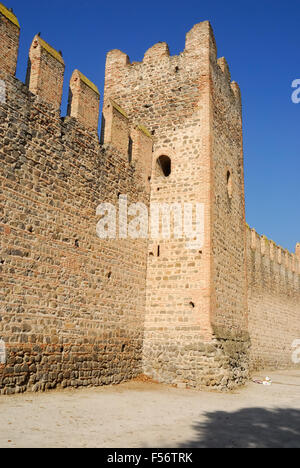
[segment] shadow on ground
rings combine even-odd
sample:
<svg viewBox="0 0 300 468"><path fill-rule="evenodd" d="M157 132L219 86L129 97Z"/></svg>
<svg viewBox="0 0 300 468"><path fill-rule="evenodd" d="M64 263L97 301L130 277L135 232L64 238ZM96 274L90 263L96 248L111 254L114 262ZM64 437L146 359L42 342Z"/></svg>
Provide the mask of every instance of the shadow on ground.
<svg viewBox="0 0 300 468"><path fill-rule="evenodd" d="M205 413L205 421L194 425L196 433L195 438L180 445L180 448L289 448L300 448L300 411L293 409L279 409L269 410L261 408L246 408L233 413L222 411Z"/></svg>

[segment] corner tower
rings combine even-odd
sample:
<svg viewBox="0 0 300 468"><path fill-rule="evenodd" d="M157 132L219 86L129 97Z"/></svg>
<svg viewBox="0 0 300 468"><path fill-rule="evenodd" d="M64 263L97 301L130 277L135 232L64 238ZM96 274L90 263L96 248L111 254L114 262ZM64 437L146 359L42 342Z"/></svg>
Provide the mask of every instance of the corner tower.
<svg viewBox="0 0 300 468"><path fill-rule="evenodd" d="M109 51L107 58L104 104L112 100L122 107L135 122L147 126L153 138L153 148L151 186L151 203L200 203L204 208L204 241L200 248L188 249L184 238L149 239L144 346L144 373L160 381L170 383L186 383L192 386L232 387L243 382L247 378L249 342L247 316L246 247L241 100L238 84L232 81L225 58L218 60L214 36L209 22L196 24L187 35L185 49L179 56L170 56L167 43L158 43L147 51L141 63L131 63L127 55L118 50Z"/></svg>

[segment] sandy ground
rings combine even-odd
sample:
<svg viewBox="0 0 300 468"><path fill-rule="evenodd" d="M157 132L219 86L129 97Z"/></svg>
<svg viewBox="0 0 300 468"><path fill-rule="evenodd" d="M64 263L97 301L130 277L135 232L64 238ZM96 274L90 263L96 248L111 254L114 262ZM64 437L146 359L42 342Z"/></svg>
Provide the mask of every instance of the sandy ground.
<svg viewBox="0 0 300 468"><path fill-rule="evenodd" d="M270 388L252 383L234 393L226 394L180 389L150 383L132 382L113 387L107 387L79 390L63 390L40 394L29 394L0 397L0 447L63 447L142 448L243 447L300 447L300 371L293 370L268 373L274 382Z"/></svg>

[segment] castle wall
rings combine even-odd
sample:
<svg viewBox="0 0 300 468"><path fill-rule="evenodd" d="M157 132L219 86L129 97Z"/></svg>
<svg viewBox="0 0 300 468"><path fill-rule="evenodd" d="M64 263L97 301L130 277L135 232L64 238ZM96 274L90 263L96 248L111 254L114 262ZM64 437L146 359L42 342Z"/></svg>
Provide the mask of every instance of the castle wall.
<svg viewBox="0 0 300 468"><path fill-rule="evenodd" d="M205 202L207 226L210 226L209 191L209 157L205 155L208 135L206 97L200 102L199 83L199 75L205 74L206 62L198 60L197 66L193 67L186 53L170 57L167 44L160 42L147 51L142 63L130 63L128 57L120 51L111 51L107 58L104 102L110 98L117 102L138 122L146 125L153 137L153 151L152 166L149 172L151 179L151 203L168 203ZM210 327L208 316L210 277L207 273L210 266L209 236L206 237L205 249L188 250L184 239L164 239L162 235L149 241L147 275L147 299L144 344L144 373L160 381L169 382L183 381L190 374L190 381L196 382L200 364L199 355L200 343L204 341L206 336L210 336ZM161 154L171 158L171 173L167 178L163 175L156 161ZM205 346L201 347L202 356L205 361ZM200 53L204 54L204 47L200 48ZM203 136L206 127L206 138ZM203 83L202 88L208 87Z"/></svg>
<svg viewBox="0 0 300 468"><path fill-rule="evenodd" d="M73 101L73 116L78 111L78 119L71 117L61 119L57 107L60 93L47 95L48 83L38 77L38 81L42 87L42 97L29 91L28 87L2 69L0 60L0 77L2 90L0 108L0 181L1 187L0 236L0 283L1 287L0 318L0 338L5 344L6 360L0 362L0 393L11 393L29 390L42 390L56 387L98 385L117 383L134 377L142 372L142 349L145 303L147 247L145 240L102 240L96 236L96 225L100 218L95 211L100 202L109 202L117 206L119 193L126 194L133 201L149 202L149 195L145 187L145 174L118 151L113 138L105 147L99 145L97 133L91 126L98 127L94 119L83 120L91 103L90 114L99 112L95 107L95 99L85 99L88 91L82 84Z"/></svg>
<svg viewBox="0 0 300 468"><path fill-rule="evenodd" d="M187 382L193 386L206 385L222 387L243 381L247 375L246 371L249 342L247 331L247 314L244 194L243 177L241 105L239 94L217 62L216 47L210 24L206 22L197 25L187 34L185 49L179 56L170 56L167 44L163 43L156 44L146 52L142 63L131 62L125 53L115 50L110 52L107 57L104 101L112 99L121 104L128 114L146 125L153 137L153 158L151 180L151 203L202 203L204 207L204 242L198 248L187 249L186 240L173 238L165 240L163 235L150 241L147 277L147 298L144 347L144 370L149 375L163 382ZM228 216L226 171L229 166L234 173L234 193L231 212ZM156 160L163 154L171 159L171 174L165 178ZM233 376L231 367L238 368Z"/></svg>
<svg viewBox="0 0 300 468"><path fill-rule="evenodd" d="M213 289L211 301L211 321L214 333L223 347L225 353L228 357L228 365L232 370L231 379L240 382L248 378L250 340L248 331L246 257L245 218L243 156L242 123L242 112L240 91L237 83L231 81L230 71L225 59L221 58L211 68L211 119L212 149L212 194L211 198L212 208L212 278Z"/></svg>
<svg viewBox="0 0 300 468"><path fill-rule="evenodd" d="M26 81L31 92L40 96L40 98L46 101L59 110L61 103L65 67L63 57L37 34L34 39L30 48Z"/></svg>
<svg viewBox="0 0 300 468"><path fill-rule="evenodd" d="M251 339L251 369L258 369L266 367L276 368L293 367L292 353L296 350L292 348L293 341L300 339L300 258L291 254L267 239L258 235L255 231L247 227L247 255L248 287L249 331Z"/></svg>
<svg viewBox="0 0 300 468"><path fill-rule="evenodd" d="M248 331L247 316L246 253L244 189L242 125L240 92L236 83L230 84L230 75L226 61L224 70L219 66L213 68L212 104L213 112L213 201L214 228L213 235L213 254L214 268L213 273L214 277L215 307L212 318L215 325L233 329L238 333ZM224 63L225 59L220 59L219 64Z"/></svg>
<svg viewBox="0 0 300 468"><path fill-rule="evenodd" d="M246 227L245 216L241 99L238 85L232 81L225 58L219 59L211 26L208 22L196 24L186 36L185 50L179 55L171 57L166 43L159 43L147 50L142 63L132 62L122 51L112 50L107 56L101 142L97 135L100 97L98 88L76 69L70 81L68 116L60 118L60 108L65 66L62 56L37 34L30 48L26 85L15 79L20 26L15 15L0 4L0 181L1 187L0 210L0 392L9 393L72 386L100 385L120 382L143 373L161 382L229 389L246 382L250 368L291 366L292 342L300 337L300 244L292 256ZM105 201L116 207L142 202L147 208L172 206L170 233L161 213L160 232L148 239L126 238L126 220L130 222L133 216L116 212L116 239L100 239L95 233L101 219L97 206ZM183 223L179 229L172 215L179 211L183 222L185 203L194 204L192 230L196 227L195 206L199 206L201 230L196 243L188 243Z"/></svg>
<svg viewBox="0 0 300 468"><path fill-rule="evenodd" d="M0 2L0 15L1 19L0 26L0 42L1 46L0 51L0 61L2 70L13 75L15 74L16 70L18 54L19 43L20 27L19 22L16 16L3 5Z"/></svg>

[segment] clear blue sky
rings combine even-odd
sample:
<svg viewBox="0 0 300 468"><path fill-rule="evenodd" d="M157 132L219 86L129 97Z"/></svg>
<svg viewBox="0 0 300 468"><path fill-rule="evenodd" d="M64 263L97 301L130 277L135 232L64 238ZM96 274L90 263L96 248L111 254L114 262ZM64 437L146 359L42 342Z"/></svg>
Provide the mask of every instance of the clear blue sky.
<svg viewBox="0 0 300 468"><path fill-rule="evenodd" d="M300 79L300 2L295 0L283 2L276 1L188 0L115 1L43 0L3 0L7 7L12 7L21 24L21 43L17 76L24 82L29 48L33 37L37 32L41 32L42 37L57 49L62 50L66 65L66 77L63 104L64 115L67 101L68 82L73 70L77 67L103 90L105 58L107 51L116 48L125 51L132 60L142 60L145 51L157 41L167 41L172 55L183 51L186 32L196 23L208 19L212 23L218 47L218 56L225 56L231 68L232 79L240 84L243 101L246 202L247 222L258 231L293 252L296 242L300 240L299 192L300 166L300 104L296 105L291 102L291 84L294 79Z"/></svg>

